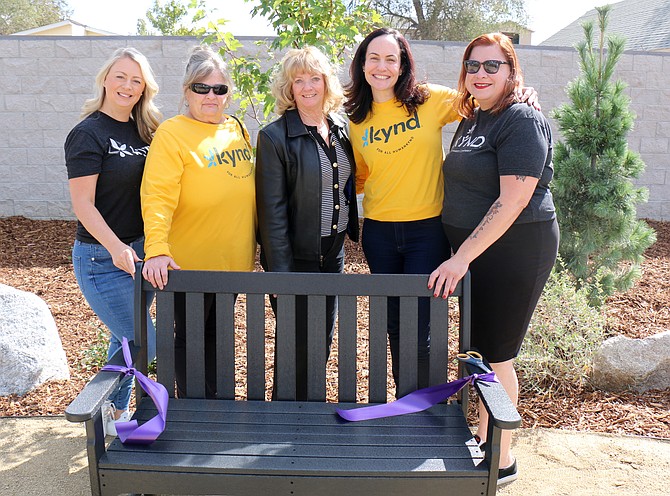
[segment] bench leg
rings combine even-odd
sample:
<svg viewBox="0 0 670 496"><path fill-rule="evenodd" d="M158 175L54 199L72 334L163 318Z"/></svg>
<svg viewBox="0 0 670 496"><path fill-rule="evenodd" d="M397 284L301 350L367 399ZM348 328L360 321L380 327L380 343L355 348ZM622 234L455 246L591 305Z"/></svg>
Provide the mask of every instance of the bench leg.
<svg viewBox="0 0 670 496"><path fill-rule="evenodd" d="M101 491L98 469L98 461L105 452L105 445L102 416L100 409L93 418L85 422L86 434L87 438L86 445L91 491L92 496L101 496Z"/></svg>
<svg viewBox="0 0 670 496"><path fill-rule="evenodd" d="M502 430L499 428L492 426L490 421L487 430L487 437L485 458L490 470L489 475L487 496L495 496L497 488L497 483L500 464L500 450Z"/></svg>

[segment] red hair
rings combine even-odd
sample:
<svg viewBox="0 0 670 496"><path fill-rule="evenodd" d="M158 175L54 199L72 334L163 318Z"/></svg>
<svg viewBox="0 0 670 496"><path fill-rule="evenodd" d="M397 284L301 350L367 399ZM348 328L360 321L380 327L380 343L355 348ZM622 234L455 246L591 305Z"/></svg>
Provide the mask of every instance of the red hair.
<svg viewBox="0 0 670 496"><path fill-rule="evenodd" d="M491 113L496 114L500 112L513 103L518 102L517 93L523 86L523 77L519 62L511 40L508 36L501 33L488 33L480 36L471 41L464 51L462 62L464 61L469 59L474 48L478 46L487 46L496 45L500 47L505 57L505 61L510 65L510 75L506 83L504 93L499 100L490 110ZM474 98L465 86L466 72L463 63L461 63L461 67L458 85L458 96L455 102L455 108L462 117L468 119L474 117L474 110L476 106Z"/></svg>

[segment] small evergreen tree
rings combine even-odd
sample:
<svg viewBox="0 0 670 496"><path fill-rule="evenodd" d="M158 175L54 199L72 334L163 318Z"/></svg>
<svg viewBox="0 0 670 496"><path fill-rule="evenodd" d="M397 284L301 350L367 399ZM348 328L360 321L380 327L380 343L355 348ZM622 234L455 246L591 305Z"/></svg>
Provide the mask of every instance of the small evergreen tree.
<svg viewBox="0 0 670 496"><path fill-rule="evenodd" d="M583 24L585 39L577 45L582 73L567 86L567 93L571 101L554 110L553 115L558 124L565 142L556 142L554 160L555 174L553 189L561 233L560 253L564 266L574 277L578 286L588 287L591 305L601 305L609 294L629 289L640 276L640 265L644 251L655 242L655 233L644 221L636 219L636 205L647 200L647 189L633 186L632 180L639 177L646 166L639 156L628 149L626 137L633 125L634 117L629 108L629 98L624 94L625 84L618 80L612 82L613 73L624 48L625 39L605 34L610 6L597 8L600 33L598 45L594 48L593 23Z"/></svg>

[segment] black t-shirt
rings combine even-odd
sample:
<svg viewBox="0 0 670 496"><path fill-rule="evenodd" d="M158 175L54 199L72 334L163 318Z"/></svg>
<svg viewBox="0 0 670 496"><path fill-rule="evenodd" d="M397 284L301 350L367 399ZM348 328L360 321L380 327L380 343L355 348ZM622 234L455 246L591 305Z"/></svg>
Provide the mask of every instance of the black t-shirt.
<svg viewBox="0 0 670 496"><path fill-rule="evenodd" d="M442 216L443 223L456 227L474 229L481 221L500 194L500 175L521 175L535 177L539 180L530 202L516 220L515 224L552 220L556 215L549 184L553 176L553 147L550 127L545 117L540 112L523 103L513 105L497 115L478 109L473 119L461 122L453 138L450 151L443 164L445 194Z"/></svg>
<svg viewBox="0 0 670 496"><path fill-rule="evenodd" d="M75 126L68 135L64 144L66 165L69 179L93 175L98 175L95 196L95 205L110 228L125 244L144 236L140 202L140 189L146 157L149 147L140 137L134 121L120 122L99 111L92 114ZM99 243L78 221L76 239L89 243Z"/></svg>

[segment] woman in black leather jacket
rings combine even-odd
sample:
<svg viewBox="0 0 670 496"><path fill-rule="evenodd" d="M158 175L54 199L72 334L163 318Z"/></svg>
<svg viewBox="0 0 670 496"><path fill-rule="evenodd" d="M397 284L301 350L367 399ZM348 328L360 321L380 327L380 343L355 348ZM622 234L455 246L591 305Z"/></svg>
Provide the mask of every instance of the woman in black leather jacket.
<svg viewBox="0 0 670 496"><path fill-rule="evenodd" d="M257 142L256 196L261 250L261 263L266 271L324 272L329 273L343 272L344 264L344 240L346 233L354 241L358 241L359 230L357 205L354 185L355 163L347 132L346 121L337 114L343 101L343 94L335 69L324 54L313 46L289 51L283 58L272 88L276 101L275 111L280 117L261 130ZM298 400L306 399L307 297L298 297L296 303L296 394ZM327 346L330 350L337 309L337 299L329 296L326 301L328 321L325 329ZM272 305L276 314L276 300L271 296Z"/></svg>

